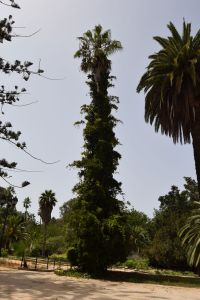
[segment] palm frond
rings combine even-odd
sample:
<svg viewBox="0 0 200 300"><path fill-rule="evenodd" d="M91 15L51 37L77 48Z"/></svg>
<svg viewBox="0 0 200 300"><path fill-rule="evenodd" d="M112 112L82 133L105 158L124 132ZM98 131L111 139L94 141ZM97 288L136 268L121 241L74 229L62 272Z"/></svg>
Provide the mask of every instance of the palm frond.
<svg viewBox="0 0 200 300"><path fill-rule="evenodd" d="M195 121L195 107L193 99L198 92L198 86L200 86L200 73L199 69L200 61L200 34L199 30L194 38L191 35L191 24L184 21L182 34L181 36L171 21L168 25L171 34L172 35L166 38L155 36L154 38L161 46L161 50L149 56L150 61L147 67L147 70L141 78L137 87L137 92L141 92L143 90L145 94L145 120L154 126L156 132L160 130L162 134L167 135L173 139L174 143L191 143L191 131L192 125Z"/></svg>
<svg viewBox="0 0 200 300"><path fill-rule="evenodd" d="M194 210L192 215L187 221L185 225L180 229L179 234L182 244L185 248L187 253L188 263L192 266L193 266L197 267L200 263L200 209L198 208ZM198 207L200 206L200 202L195 202Z"/></svg>
<svg viewBox="0 0 200 300"><path fill-rule="evenodd" d="M171 33L174 40L176 40L181 46L182 42L182 39L180 35L172 22L170 22L167 26Z"/></svg>

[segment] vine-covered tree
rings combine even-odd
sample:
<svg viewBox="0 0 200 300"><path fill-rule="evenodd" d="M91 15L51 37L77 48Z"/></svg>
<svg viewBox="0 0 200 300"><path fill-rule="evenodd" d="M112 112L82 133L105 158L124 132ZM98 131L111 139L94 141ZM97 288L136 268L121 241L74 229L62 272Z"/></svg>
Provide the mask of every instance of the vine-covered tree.
<svg viewBox="0 0 200 300"><path fill-rule="evenodd" d="M117 110L118 97L108 95L108 89L113 86L112 82L115 77L111 75L111 61L108 57L112 54L122 49L121 42L111 39L111 33L109 30L104 32L101 25L97 25L91 32L90 30L83 34L83 37L79 37L79 49L75 54L75 58L81 58L81 70L87 74L87 84L90 90L91 104L81 106L81 111L85 116L85 120L77 123L85 123L83 134L84 140L84 149L81 160L75 161L70 165L79 169L79 183L75 185L73 191L77 196L70 204L70 212L68 212L68 229L69 245L73 247L74 255L70 247L70 256L73 257L73 262L77 264L82 270L95 273L104 271L107 267L115 262L125 259L128 245L126 239L127 235L124 216L123 218L124 202L117 199L118 194L122 194L121 185L114 177L121 155L115 149L119 142L114 133L114 129L118 121L112 114L112 109Z"/></svg>
<svg viewBox="0 0 200 300"><path fill-rule="evenodd" d="M145 93L145 121L154 124L156 133L160 128L162 133L172 137L174 143L181 142L190 143L192 138L196 169L199 193L200 195L200 50L200 29L195 36L191 36L191 24L184 21L182 34L181 36L171 21L168 26L171 36L164 38L157 36L153 38L161 45L161 50L153 55L149 56L151 60L144 75L142 77L137 88L138 93L143 89Z"/></svg>

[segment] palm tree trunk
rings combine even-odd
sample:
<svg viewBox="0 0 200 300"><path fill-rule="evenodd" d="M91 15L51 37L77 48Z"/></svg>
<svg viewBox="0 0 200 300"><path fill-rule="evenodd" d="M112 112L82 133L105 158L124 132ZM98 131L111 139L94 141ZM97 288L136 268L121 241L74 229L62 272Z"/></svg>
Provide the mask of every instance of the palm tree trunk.
<svg viewBox="0 0 200 300"><path fill-rule="evenodd" d="M44 237L43 241L42 254L43 258L45 256L46 248L46 244L47 230L47 225L48 224L44 223Z"/></svg>
<svg viewBox="0 0 200 300"><path fill-rule="evenodd" d="M197 179L199 195L200 195L200 107L199 107L197 108L196 109L196 117L195 122L192 127L192 131L193 147L194 156L195 164Z"/></svg>
<svg viewBox="0 0 200 300"><path fill-rule="evenodd" d="M25 208L25 221L27 221L27 208Z"/></svg>

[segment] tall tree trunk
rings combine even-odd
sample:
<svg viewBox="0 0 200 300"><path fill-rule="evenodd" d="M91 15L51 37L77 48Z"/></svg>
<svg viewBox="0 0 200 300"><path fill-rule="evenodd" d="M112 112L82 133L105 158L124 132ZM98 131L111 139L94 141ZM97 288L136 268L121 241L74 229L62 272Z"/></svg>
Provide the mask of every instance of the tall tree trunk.
<svg viewBox="0 0 200 300"><path fill-rule="evenodd" d="M43 258L45 256L46 248L46 244L47 230L47 225L48 224L44 223L44 237L43 241L42 254Z"/></svg>
<svg viewBox="0 0 200 300"><path fill-rule="evenodd" d="M192 132L193 146L194 156L197 179L198 185L199 196L200 194L200 107L196 108L196 117L195 122L192 127Z"/></svg>

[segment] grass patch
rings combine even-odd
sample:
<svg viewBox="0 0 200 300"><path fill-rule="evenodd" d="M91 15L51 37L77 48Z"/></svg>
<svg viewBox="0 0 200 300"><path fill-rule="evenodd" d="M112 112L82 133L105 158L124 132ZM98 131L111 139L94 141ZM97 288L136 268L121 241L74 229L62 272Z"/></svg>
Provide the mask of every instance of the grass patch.
<svg viewBox="0 0 200 300"><path fill-rule="evenodd" d="M91 274L90 276L90 274L81 272L76 269L71 269L67 270L55 270L54 272L56 275L63 276L71 277L80 278L90 279L93 278Z"/></svg>
<svg viewBox="0 0 200 300"><path fill-rule="evenodd" d="M122 264L117 264L112 268L126 268L130 270L126 271L122 269L123 270L117 271L119 270L109 270L103 274L99 275L93 275L81 272L77 269L63 270L56 270L55 273L61 276L66 276L78 278L84 278L91 279L89 278L98 279L113 281L120 281L136 283L146 283L167 285L191 287L200 287L200 279L197 275L192 272L188 271L179 271L163 269L154 269L149 266L148 259L138 258L130 258ZM132 271L129 269L133 269Z"/></svg>
<svg viewBox="0 0 200 300"><path fill-rule="evenodd" d="M186 276L193 277L197 277L199 276L193 273L195 272L189 271L180 271L176 270L164 269L153 269L153 267L150 271L155 274L158 275L164 275L179 276Z"/></svg>
<svg viewBox="0 0 200 300"><path fill-rule="evenodd" d="M112 270L108 271L101 275L95 275L95 276L85 273L81 272L76 269L72 269L70 270L57 270L56 269L55 274L62 276L66 276L78 278L92 279L90 278L97 279L113 281L117 282L117 281L137 283L145 283L156 284L176 286L189 287L195 287L200 288L200 278L198 277L186 277L174 275L154 274L153 274L149 272L138 272L134 271L130 272L122 271L114 271Z"/></svg>
<svg viewBox="0 0 200 300"><path fill-rule="evenodd" d="M153 274L149 272L141 273L143 272L133 272L113 271L108 271L105 275L104 279L115 281L121 281L137 283L147 283L158 284L169 285L182 286L195 287L199 287L200 289L200 278L198 277L186 277L174 275L154 274Z"/></svg>
<svg viewBox="0 0 200 300"><path fill-rule="evenodd" d="M67 254L65 253L63 254L53 254L49 256L49 259L53 259L57 261L64 261L64 262L68 261L67 258Z"/></svg>
<svg viewBox="0 0 200 300"><path fill-rule="evenodd" d="M114 266L113 267L113 268L126 269L131 269L134 271L143 271L151 274L160 275L182 276L198 277L194 272L187 270L183 271L183 270L161 269L154 268L149 265L149 263L148 259L144 258L138 258L140 257L136 258L131 258L127 259L124 263L119 263Z"/></svg>
<svg viewBox="0 0 200 300"><path fill-rule="evenodd" d="M144 258L145 259L141 258L129 258L123 263L119 263L115 265L115 267L119 267L132 269L139 270L148 270L149 268L149 263L148 259Z"/></svg>

